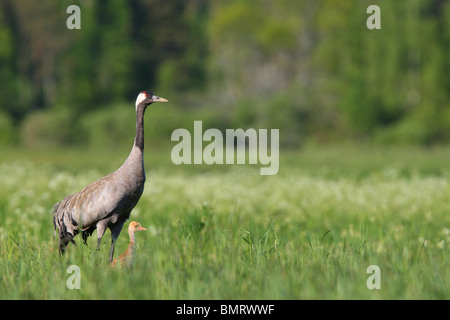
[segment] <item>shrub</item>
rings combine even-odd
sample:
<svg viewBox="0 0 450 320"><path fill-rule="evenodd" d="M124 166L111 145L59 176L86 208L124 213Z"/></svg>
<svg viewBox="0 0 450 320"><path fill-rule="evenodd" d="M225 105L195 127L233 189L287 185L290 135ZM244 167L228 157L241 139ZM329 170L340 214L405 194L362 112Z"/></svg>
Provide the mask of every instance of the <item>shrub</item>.
<svg viewBox="0 0 450 320"><path fill-rule="evenodd" d="M15 135L13 123L9 116L7 114L3 113L0 112L0 145L10 145L14 143L15 141Z"/></svg>
<svg viewBox="0 0 450 320"><path fill-rule="evenodd" d="M135 131L136 117L134 108L128 105L118 105L93 111L83 116L80 122L82 131L85 132L87 144L92 147L103 147L110 148L114 147L131 146L135 135ZM181 126L181 115L173 105L161 104L153 104L147 109L144 121L145 125L145 137L151 137L152 142L166 143L170 143L170 138L172 131Z"/></svg>
<svg viewBox="0 0 450 320"><path fill-rule="evenodd" d="M421 123L413 119L409 119L400 123L383 129L379 129L376 133L374 137L375 143L389 145L408 145L412 144L419 145L425 145L429 144L429 140L430 134L429 129Z"/></svg>
<svg viewBox="0 0 450 320"><path fill-rule="evenodd" d="M86 138L85 143L92 147L101 147L103 146L108 148L116 146L122 146L126 144L131 144L135 129L135 119L134 110L123 106L114 106L112 107L104 108L85 114L80 121L81 128L84 133Z"/></svg>
<svg viewBox="0 0 450 320"><path fill-rule="evenodd" d="M28 147L49 147L70 145L75 143L80 140L79 133L77 129L77 123L72 113L68 110L54 110L38 111L28 115L23 122L21 128L21 138L24 145Z"/></svg>

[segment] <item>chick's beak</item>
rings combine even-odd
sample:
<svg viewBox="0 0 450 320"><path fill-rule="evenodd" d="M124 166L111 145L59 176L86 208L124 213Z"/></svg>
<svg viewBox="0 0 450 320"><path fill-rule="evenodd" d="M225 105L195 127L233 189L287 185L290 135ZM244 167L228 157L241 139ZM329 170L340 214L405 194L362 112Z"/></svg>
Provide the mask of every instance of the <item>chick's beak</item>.
<svg viewBox="0 0 450 320"><path fill-rule="evenodd" d="M146 231L147 229L143 227L139 227L139 231Z"/></svg>
<svg viewBox="0 0 450 320"><path fill-rule="evenodd" d="M155 95L153 95L152 98L153 101L156 102L167 102L169 101L165 99L157 96Z"/></svg>

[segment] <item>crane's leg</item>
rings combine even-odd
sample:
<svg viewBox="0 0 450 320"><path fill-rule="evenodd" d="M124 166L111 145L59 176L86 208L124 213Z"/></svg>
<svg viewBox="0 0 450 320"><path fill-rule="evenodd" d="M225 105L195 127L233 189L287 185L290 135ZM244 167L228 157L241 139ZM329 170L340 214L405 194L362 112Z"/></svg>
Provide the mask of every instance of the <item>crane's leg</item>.
<svg viewBox="0 0 450 320"><path fill-rule="evenodd" d="M113 260L114 256L115 242L117 238L112 237L111 246L109 258L109 259L110 264Z"/></svg>
<svg viewBox="0 0 450 320"><path fill-rule="evenodd" d="M98 236L97 245L97 251L101 250L100 249L100 246L101 240L106 230L107 224L107 223L103 221L99 221L96 226L97 228L97 238Z"/></svg>
<svg viewBox="0 0 450 320"><path fill-rule="evenodd" d="M110 226L111 234L111 243L110 256L109 255L110 264L113 260L114 254L115 243L122 229L124 222L120 222L120 221L115 224L116 225Z"/></svg>

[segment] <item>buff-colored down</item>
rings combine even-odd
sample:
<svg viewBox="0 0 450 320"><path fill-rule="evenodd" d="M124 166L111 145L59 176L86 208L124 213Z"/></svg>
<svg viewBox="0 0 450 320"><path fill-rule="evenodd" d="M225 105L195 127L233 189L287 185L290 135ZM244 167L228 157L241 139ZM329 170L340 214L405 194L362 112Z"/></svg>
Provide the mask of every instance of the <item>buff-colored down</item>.
<svg viewBox="0 0 450 320"><path fill-rule="evenodd" d="M114 266L118 264L125 265L130 265L132 261L134 253L135 243L135 232L148 230L147 229L143 227L137 222L134 221L129 224L128 231L128 233L130 238L130 242L128 247L123 254L122 254L116 259L111 263L113 267Z"/></svg>

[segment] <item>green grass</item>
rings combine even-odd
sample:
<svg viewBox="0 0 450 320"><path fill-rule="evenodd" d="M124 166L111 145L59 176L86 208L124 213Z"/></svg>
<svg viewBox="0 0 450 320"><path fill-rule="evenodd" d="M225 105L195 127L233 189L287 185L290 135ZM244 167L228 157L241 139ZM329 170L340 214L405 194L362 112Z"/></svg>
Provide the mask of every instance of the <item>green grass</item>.
<svg viewBox="0 0 450 320"><path fill-rule="evenodd" d="M144 193L130 218L140 222L149 231L137 233L137 256L131 268L110 268L107 262L110 238L108 230L99 253L95 249L95 233L86 246L76 236L77 246L70 246L66 255L60 258L57 251L57 242L52 240L53 230L50 211L53 204L65 196L76 191L119 166L129 150L105 151L59 150L4 150L0 156L0 299L449 299L450 183L450 152L443 148L422 150L418 149L314 148L280 154L280 172L274 176L259 176L259 166L173 166L170 161L170 151L146 146L147 180ZM381 272L381 290L369 290L366 285L369 265L379 265ZM66 271L70 265L79 265L81 273L81 289L69 290L65 284L70 275ZM118 241L116 256L126 249L128 237L124 229Z"/></svg>

